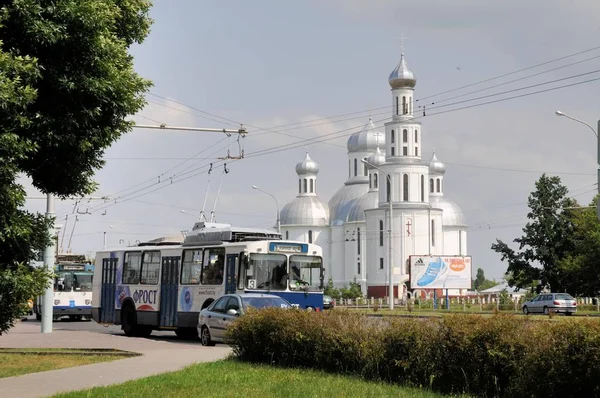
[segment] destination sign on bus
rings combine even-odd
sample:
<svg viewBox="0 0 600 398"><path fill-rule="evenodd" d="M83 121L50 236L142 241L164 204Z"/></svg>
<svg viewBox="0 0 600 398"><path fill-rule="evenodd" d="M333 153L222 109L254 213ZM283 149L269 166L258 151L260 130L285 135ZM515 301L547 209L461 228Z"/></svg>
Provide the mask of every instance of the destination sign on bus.
<svg viewBox="0 0 600 398"><path fill-rule="evenodd" d="M269 251L274 252L298 253L308 253L308 245L299 243L287 243L271 242L269 246Z"/></svg>
<svg viewBox="0 0 600 398"><path fill-rule="evenodd" d="M69 265L63 264L59 264L58 266L59 270L64 271L81 271L85 270L85 265L81 264L75 264Z"/></svg>

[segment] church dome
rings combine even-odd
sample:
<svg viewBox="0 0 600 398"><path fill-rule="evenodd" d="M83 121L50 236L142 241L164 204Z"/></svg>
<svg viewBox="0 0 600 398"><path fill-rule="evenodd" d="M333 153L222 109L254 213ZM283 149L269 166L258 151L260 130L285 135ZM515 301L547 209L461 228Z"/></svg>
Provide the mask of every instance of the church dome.
<svg viewBox="0 0 600 398"><path fill-rule="evenodd" d="M384 154L383 154L378 146L375 151L367 160L367 161L370 165L379 167L380 166L384 164L386 159Z"/></svg>
<svg viewBox="0 0 600 398"><path fill-rule="evenodd" d="M441 209L442 211L442 221L443 227L467 227L466 220L462 211L458 205L454 202L450 200L443 197L439 197L431 196L430 205L431 203L432 208Z"/></svg>
<svg viewBox="0 0 600 398"><path fill-rule="evenodd" d="M369 191L368 180L366 184L353 184L345 185L336 192L329 201L329 212L332 225L340 225L345 222L352 207L353 201L365 195Z"/></svg>
<svg viewBox="0 0 600 398"><path fill-rule="evenodd" d="M369 122L358 132L355 133L350 136L347 143L347 148L349 153L354 152L374 152L378 145L384 145L385 141L385 136L384 132L375 130L377 129L371 118L369 118Z"/></svg>
<svg viewBox="0 0 600 398"><path fill-rule="evenodd" d="M309 154L307 152L304 160L296 165L296 173L299 175L316 174L314 175L318 174L319 170L318 164L310 158Z"/></svg>
<svg viewBox="0 0 600 398"><path fill-rule="evenodd" d="M444 174L446 170L446 168L445 164L438 159L434 151L432 156L429 162L429 168L430 174Z"/></svg>
<svg viewBox="0 0 600 398"><path fill-rule="evenodd" d="M281 225L294 225L317 226L325 226L329 225L329 210L328 205L314 196L299 196L283 207L280 214L280 221Z"/></svg>
<svg viewBox="0 0 600 398"><path fill-rule="evenodd" d="M400 61L396 67L391 73L389 77L388 81L392 89L403 88L413 88L416 84L416 78L414 74L408 67L405 58L404 53L402 53Z"/></svg>
<svg viewBox="0 0 600 398"><path fill-rule="evenodd" d="M365 210L377 208L379 204L379 193L376 191L371 191L366 194L360 198L354 200L351 207L347 217L347 222L360 222L366 220L365 214Z"/></svg>

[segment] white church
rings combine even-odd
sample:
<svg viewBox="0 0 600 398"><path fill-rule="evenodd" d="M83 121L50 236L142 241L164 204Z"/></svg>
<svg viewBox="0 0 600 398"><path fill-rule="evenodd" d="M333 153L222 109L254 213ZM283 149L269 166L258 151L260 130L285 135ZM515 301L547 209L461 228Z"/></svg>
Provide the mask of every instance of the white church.
<svg viewBox="0 0 600 398"><path fill-rule="evenodd" d="M405 288L409 277L408 261L410 255L467 255L467 226L460 208L453 202L444 197L444 181L445 165L434 154L427 162L421 158L424 145L422 124L413 117L414 88L417 82L414 74L408 67L403 53L399 63L389 76L392 96L392 118L381 131L369 120L362 130L350 136L347 143L348 157L348 179L327 203L318 197L317 177L319 170L318 164L307 153L305 159L295 167L298 178L298 196L281 210L280 219L283 238L318 244L323 248L327 279L332 278L334 286L342 286L354 281L360 284L363 292L369 297L377 298L387 296L389 268L388 239L389 222L388 211L391 200L393 208L392 219L394 297L401 297L406 290L398 292L398 286Z"/></svg>

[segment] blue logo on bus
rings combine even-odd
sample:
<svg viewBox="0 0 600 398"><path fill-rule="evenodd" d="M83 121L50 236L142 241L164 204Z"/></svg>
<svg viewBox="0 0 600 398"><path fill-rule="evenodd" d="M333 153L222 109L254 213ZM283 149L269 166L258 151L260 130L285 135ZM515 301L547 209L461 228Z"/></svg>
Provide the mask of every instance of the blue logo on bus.
<svg viewBox="0 0 600 398"><path fill-rule="evenodd" d="M193 296L191 291L187 287L182 289L180 296L180 306L182 311L186 311L186 312L191 310L193 303Z"/></svg>
<svg viewBox="0 0 600 398"><path fill-rule="evenodd" d="M70 300L69 302L69 306L72 308L76 307L75 306L75 302L74 300Z"/></svg>

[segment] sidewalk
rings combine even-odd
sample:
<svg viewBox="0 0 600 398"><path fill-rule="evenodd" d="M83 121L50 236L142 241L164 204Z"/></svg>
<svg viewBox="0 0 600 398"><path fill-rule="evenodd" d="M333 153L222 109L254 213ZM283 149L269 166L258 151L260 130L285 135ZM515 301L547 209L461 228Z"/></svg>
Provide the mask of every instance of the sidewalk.
<svg viewBox="0 0 600 398"><path fill-rule="evenodd" d="M161 339L130 338L123 335L114 335L83 331L54 330L51 334L41 334L39 325L20 323L4 335L0 336L0 347L5 348L111 348L137 352L144 355L114 361L5 378L0 378L0 389L2 396L23 398L46 397L58 393L116 384L135 379L166 372L175 371L197 362L209 362L226 358L232 350L228 346L204 347L198 342L190 342Z"/></svg>

